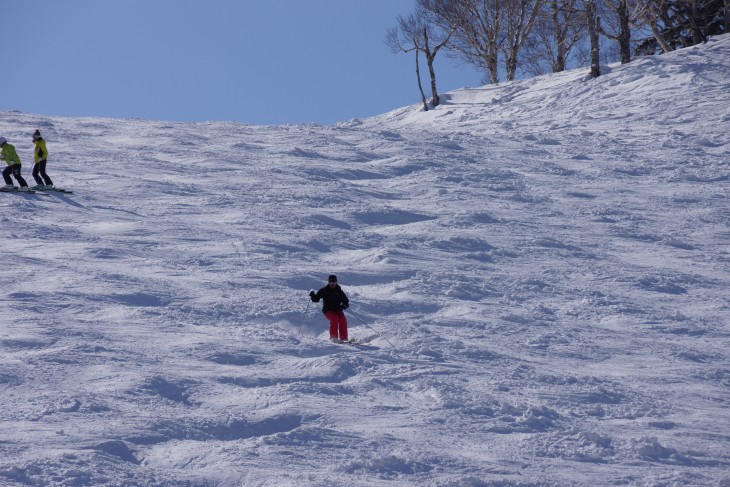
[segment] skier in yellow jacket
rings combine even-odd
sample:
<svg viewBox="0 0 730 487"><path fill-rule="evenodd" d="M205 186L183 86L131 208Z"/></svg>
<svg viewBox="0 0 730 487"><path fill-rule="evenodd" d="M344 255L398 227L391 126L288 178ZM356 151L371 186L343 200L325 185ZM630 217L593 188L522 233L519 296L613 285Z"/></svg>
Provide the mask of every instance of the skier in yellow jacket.
<svg viewBox="0 0 730 487"><path fill-rule="evenodd" d="M13 175L20 185L19 191L28 191L29 189L27 183L21 173L21 162L13 145L9 144L4 137L0 137L0 160L4 160L9 166L3 170L2 174L6 184L4 187L0 187L0 191L12 191L16 189L10 176Z"/></svg>
<svg viewBox="0 0 730 487"><path fill-rule="evenodd" d="M32 189L42 190L47 189L53 189L53 183L49 176L46 173L46 168L48 152L46 146L45 140L41 136L40 131L36 130L33 137L33 142L35 146L34 151L34 165L32 174L37 184Z"/></svg>

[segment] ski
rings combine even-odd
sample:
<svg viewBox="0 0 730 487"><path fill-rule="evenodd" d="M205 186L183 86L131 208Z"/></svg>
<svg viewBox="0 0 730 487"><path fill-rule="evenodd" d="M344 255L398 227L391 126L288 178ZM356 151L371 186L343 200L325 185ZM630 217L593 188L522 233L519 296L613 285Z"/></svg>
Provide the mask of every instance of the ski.
<svg viewBox="0 0 730 487"><path fill-rule="evenodd" d="M374 338L367 338L361 339L353 338L346 341L343 341L342 344L353 345L370 345L373 339Z"/></svg>
<svg viewBox="0 0 730 487"><path fill-rule="evenodd" d="M368 345L370 344L372 340L370 339L361 339L351 338L353 339L339 341L341 340L330 340L334 343L340 345Z"/></svg>
<svg viewBox="0 0 730 487"><path fill-rule="evenodd" d="M69 194L73 194L75 192L61 188L46 188L45 191L61 193Z"/></svg>
<svg viewBox="0 0 730 487"><path fill-rule="evenodd" d="M381 336L376 334L374 335L365 336L357 338L353 338L346 340L330 339L331 342L335 344L350 345L357 346L372 347L377 348L372 345L373 340Z"/></svg>
<svg viewBox="0 0 730 487"><path fill-rule="evenodd" d="M8 191L6 190L0 190L0 193L4 193L23 194L29 194L44 195L48 196L49 194L50 193L40 192L42 191L33 190L19 191L16 187L16 189Z"/></svg>

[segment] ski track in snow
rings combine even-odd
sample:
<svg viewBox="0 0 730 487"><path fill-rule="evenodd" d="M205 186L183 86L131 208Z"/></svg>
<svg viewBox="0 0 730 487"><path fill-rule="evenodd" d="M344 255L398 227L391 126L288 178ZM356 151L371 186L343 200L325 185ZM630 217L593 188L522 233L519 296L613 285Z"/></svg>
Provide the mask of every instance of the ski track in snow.
<svg viewBox="0 0 730 487"><path fill-rule="evenodd" d="M589 81L584 70L444 94L445 104L424 114L414 105L377 117L332 125L254 126L232 123L185 123L52 117L0 112L0 133L15 145L29 173L32 129L39 128L48 141L50 177L76 195L1 195L0 204L6 262L1 272L3 320L0 329L0 485L467 485L471 486L730 485L730 355L728 351L730 98L730 36L721 36L703 45L610 68L597 80ZM307 292L321 286L328 273L337 273L354 306L348 311L351 337L377 337L363 346L331 345L318 305L308 305Z"/></svg>

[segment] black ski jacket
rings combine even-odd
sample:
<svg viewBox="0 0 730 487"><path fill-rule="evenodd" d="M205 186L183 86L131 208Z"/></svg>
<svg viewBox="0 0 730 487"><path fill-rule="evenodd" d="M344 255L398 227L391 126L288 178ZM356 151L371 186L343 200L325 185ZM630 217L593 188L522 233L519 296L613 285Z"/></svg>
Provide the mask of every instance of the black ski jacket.
<svg viewBox="0 0 730 487"><path fill-rule="evenodd" d="M321 298L323 301L323 305L322 312L325 313L329 311L341 311L349 306L349 300L339 285L337 285L333 288L331 288L327 285L312 295L310 295L312 302L319 302Z"/></svg>

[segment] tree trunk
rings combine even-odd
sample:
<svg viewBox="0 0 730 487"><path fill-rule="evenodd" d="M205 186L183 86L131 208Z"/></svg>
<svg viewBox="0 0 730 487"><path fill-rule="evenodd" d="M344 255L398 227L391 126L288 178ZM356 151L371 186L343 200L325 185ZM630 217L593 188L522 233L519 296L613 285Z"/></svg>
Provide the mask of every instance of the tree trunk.
<svg viewBox="0 0 730 487"><path fill-rule="evenodd" d="M591 1L586 4L586 14L591 50L591 69L590 74L592 78L596 78L600 76L600 47L599 43L600 19L596 14L596 7L595 2Z"/></svg>
<svg viewBox="0 0 730 487"><path fill-rule="evenodd" d="M492 84L499 84L499 79L498 58L496 54L486 54L484 57L484 62ZM495 48L493 51L497 52Z"/></svg>
<svg viewBox="0 0 730 487"><path fill-rule="evenodd" d="M553 66L553 72L560 72L565 71L567 59L567 55L566 40L561 28L560 15L560 11L557 0L553 0L551 4L552 15L557 51L554 65Z"/></svg>
<svg viewBox="0 0 730 487"><path fill-rule="evenodd" d="M417 49L415 50L416 56L416 71L418 83L419 90L421 94L424 111L428 111L429 110L426 98L423 89L421 81L419 63L419 50Z"/></svg>
<svg viewBox="0 0 730 487"><path fill-rule="evenodd" d="M617 12L618 14L620 25L620 31L618 36L618 40L620 48L621 62L623 64L629 63L631 59L631 51L630 44L631 36L630 17L628 4L627 0L620 0Z"/></svg>
<svg viewBox="0 0 730 487"><path fill-rule="evenodd" d="M432 106L435 107L440 104L440 98L437 91L435 69L434 71L433 65L434 57L429 55L428 60L428 65L430 77L432 96Z"/></svg>
<svg viewBox="0 0 730 487"><path fill-rule="evenodd" d="M654 36L660 46L665 54L674 50L668 45L668 44L661 33L658 28L656 19L651 20L651 29Z"/></svg>
<svg viewBox="0 0 730 487"><path fill-rule="evenodd" d="M515 79L517 66L517 50L512 46L510 49L508 58L506 62L507 81L512 81Z"/></svg>
<svg viewBox="0 0 730 487"><path fill-rule="evenodd" d="M697 9L697 1L690 0L690 5L689 20L691 28L692 34L693 44L696 45L702 43L707 43L707 38L702 30L702 28L697 24L699 15Z"/></svg>
<svg viewBox="0 0 730 487"><path fill-rule="evenodd" d="M428 34L426 27L423 30L423 35L425 43L425 53L427 61L429 72L432 96L432 100L431 102L433 107L437 107L440 103L440 99L437 92L435 71L433 66L435 58L436 53L430 52Z"/></svg>
<svg viewBox="0 0 730 487"><path fill-rule="evenodd" d="M724 4L725 8L724 17L724 33L730 33L730 0L725 0Z"/></svg>

